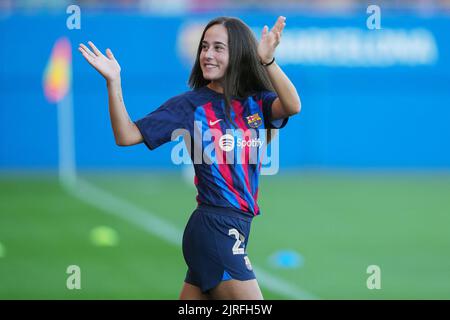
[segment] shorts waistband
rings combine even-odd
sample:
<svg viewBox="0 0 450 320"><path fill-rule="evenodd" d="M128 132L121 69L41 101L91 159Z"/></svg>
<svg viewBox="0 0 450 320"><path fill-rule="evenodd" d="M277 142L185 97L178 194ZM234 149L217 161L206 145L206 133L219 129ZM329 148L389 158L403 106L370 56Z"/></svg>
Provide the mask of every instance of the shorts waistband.
<svg viewBox="0 0 450 320"><path fill-rule="evenodd" d="M202 203L198 204L197 209L199 209L205 212L210 213L223 215L238 218L247 221L251 222L254 216L252 213L247 212L231 207L223 207L210 205L210 204L209 204Z"/></svg>

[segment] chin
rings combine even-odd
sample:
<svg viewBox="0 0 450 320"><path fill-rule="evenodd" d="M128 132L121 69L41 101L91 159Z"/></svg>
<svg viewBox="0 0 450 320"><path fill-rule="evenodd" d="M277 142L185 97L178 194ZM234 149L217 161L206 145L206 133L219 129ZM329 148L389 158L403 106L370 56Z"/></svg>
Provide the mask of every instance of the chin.
<svg viewBox="0 0 450 320"><path fill-rule="evenodd" d="M222 77L218 76L220 75L208 73L206 72L202 72L203 76L204 79L210 81L217 81L221 79Z"/></svg>
<svg viewBox="0 0 450 320"><path fill-rule="evenodd" d="M218 81L222 78L217 76L207 75L203 74L203 78L206 80L211 81Z"/></svg>

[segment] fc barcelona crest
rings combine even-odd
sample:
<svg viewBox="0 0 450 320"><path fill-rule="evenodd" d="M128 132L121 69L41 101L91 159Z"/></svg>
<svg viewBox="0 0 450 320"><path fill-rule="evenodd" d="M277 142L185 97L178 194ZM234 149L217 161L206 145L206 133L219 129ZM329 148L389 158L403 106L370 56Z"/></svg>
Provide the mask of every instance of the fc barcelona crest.
<svg viewBox="0 0 450 320"><path fill-rule="evenodd" d="M252 115L246 117L248 124L251 128L255 128L259 127L262 123L262 120L258 113L256 113Z"/></svg>

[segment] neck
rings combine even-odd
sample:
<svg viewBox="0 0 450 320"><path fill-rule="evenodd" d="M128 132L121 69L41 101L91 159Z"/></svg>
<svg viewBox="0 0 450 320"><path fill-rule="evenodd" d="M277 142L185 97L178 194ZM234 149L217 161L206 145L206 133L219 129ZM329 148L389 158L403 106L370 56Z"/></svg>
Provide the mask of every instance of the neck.
<svg viewBox="0 0 450 320"><path fill-rule="evenodd" d="M211 89L219 93L223 94L223 88L221 84L216 81L211 81L207 86Z"/></svg>

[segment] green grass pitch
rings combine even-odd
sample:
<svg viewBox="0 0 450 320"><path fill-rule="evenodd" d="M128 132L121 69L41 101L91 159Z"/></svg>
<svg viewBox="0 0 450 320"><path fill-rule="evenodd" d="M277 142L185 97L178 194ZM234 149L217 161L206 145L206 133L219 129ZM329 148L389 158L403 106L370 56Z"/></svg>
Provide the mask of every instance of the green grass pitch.
<svg viewBox="0 0 450 320"><path fill-rule="evenodd" d="M247 250L252 263L272 275L322 299L450 299L450 175L358 173L360 174L297 172L293 171L273 176L262 176L259 194L263 214L254 220ZM61 187L56 176L39 174L25 175L3 173L0 177L0 299L177 299L186 271L180 246L171 244L125 219L117 217L75 197ZM114 174L86 173L80 175L84 180L116 197L154 214L182 231L195 205L195 188L184 181L178 173L139 173ZM305 259L299 268L280 268L271 263L269 257L279 250L297 251ZM90 231L99 226L107 226L117 231L118 241L117 246L95 246L90 239ZM66 286L68 265L78 265L81 269L81 290L68 290ZM369 290L365 284L369 275L365 272L369 265L378 265L381 269L381 290ZM263 293L266 299L288 299L292 298L262 285Z"/></svg>

